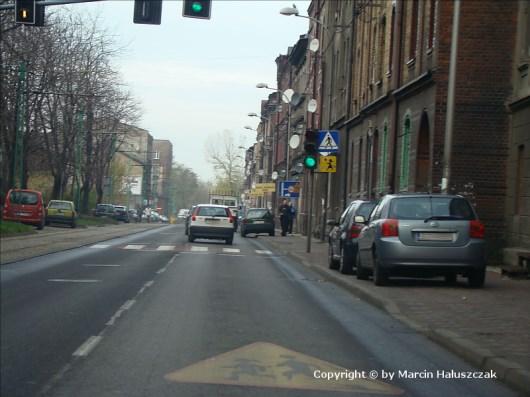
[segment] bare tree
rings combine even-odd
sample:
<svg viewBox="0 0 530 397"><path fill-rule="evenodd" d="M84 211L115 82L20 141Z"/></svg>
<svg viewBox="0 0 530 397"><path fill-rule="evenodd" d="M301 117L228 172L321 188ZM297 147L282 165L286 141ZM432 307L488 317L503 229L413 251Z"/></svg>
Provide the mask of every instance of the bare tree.
<svg viewBox="0 0 530 397"><path fill-rule="evenodd" d="M240 155L241 151L238 147L240 145L236 142L236 138L232 132L226 130L221 133L216 134L209 139L206 145L206 152L207 160L213 165L216 176L215 189L228 190L235 193L241 189L244 176L244 165L242 156Z"/></svg>

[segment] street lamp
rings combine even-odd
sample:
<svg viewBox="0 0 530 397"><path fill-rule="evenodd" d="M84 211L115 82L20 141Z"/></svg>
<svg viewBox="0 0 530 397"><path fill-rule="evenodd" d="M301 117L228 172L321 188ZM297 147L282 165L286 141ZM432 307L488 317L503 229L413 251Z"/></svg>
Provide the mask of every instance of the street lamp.
<svg viewBox="0 0 530 397"><path fill-rule="evenodd" d="M255 88L263 88L275 91L282 94L282 98L288 105L287 133L286 146L286 167L287 171L286 176L286 180L290 179L289 178L289 171L290 151L289 142L290 138L291 116L291 101L294 91L290 89L285 91L286 92L282 91L277 88L273 88L269 87L266 83L258 83Z"/></svg>

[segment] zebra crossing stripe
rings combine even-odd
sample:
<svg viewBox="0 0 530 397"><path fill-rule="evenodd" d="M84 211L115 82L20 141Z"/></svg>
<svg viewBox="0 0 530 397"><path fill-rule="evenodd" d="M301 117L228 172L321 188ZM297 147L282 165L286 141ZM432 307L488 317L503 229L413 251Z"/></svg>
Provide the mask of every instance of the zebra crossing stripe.
<svg viewBox="0 0 530 397"><path fill-rule="evenodd" d="M102 244L97 244L90 246L90 248L97 249L102 249L110 247L110 245Z"/></svg>
<svg viewBox="0 0 530 397"><path fill-rule="evenodd" d="M273 253L269 250L256 250L254 251L258 254L266 255L270 255Z"/></svg>
<svg viewBox="0 0 530 397"><path fill-rule="evenodd" d="M208 251L208 247L196 246L191 246L191 251L196 252L204 252Z"/></svg>
<svg viewBox="0 0 530 397"><path fill-rule="evenodd" d="M223 252L228 253L239 253L240 251L240 249L234 248L223 248Z"/></svg>
<svg viewBox="0 0 530 397"><path fill-rule="evenodd" d="M135 245L131 244L133 245L127 245L123 248L125 249L134 250L140 250L146 246L144 245Z"/></svg>
<svg viewBox="0 0 530 397"><path fill-rule="evenodd" d="M173 245L160 245L157 249L157 251L171 251L175 249L175 246Z"/></svg>

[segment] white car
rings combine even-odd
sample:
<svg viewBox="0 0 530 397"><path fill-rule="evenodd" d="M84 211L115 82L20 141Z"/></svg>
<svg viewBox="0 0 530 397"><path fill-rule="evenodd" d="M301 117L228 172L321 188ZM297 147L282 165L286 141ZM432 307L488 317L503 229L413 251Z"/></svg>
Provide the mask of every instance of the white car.
<svg viewBox="0 0 530 397"><path fill-rule="evenodd" d="M188 239L189 242L193 242L196 238L217 239L225 240L228 245L231 245L233 241L234 231L234 224L235 220L229 207L221 205L205 204L200 204L194 209L189 222Z"/></svg>

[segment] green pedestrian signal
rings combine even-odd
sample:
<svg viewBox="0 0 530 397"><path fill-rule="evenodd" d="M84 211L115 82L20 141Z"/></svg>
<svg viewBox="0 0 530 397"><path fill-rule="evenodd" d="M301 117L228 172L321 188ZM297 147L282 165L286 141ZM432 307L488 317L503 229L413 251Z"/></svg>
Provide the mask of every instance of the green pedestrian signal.
<svg viewBox="0 0 530 397"><path fill-rule="evenodd" d="M183 16L186 17L204 19L210 19L211 13L211 6L212 0L184 0L183 7Z"/></svg>

